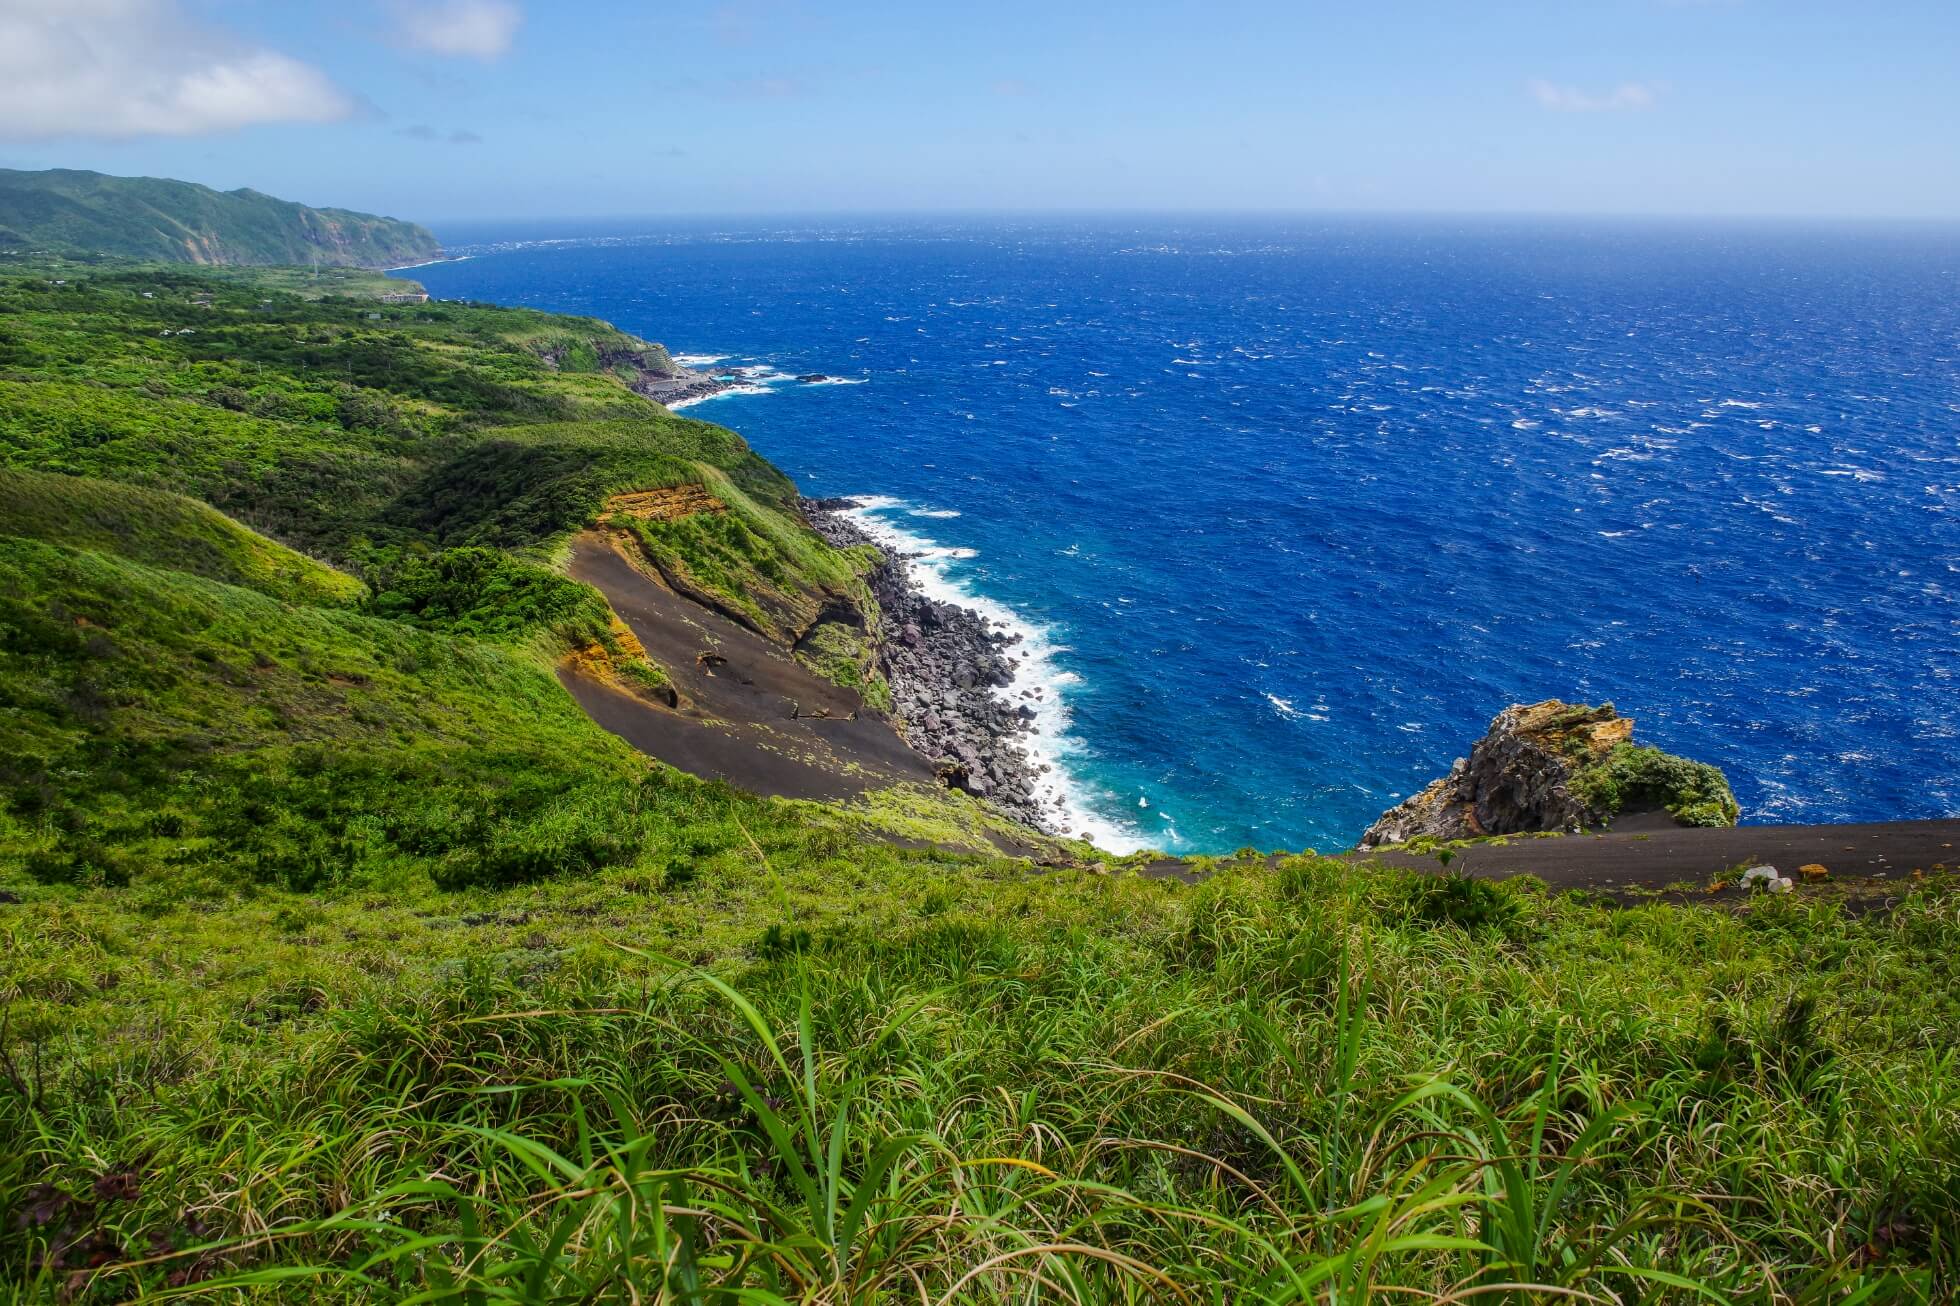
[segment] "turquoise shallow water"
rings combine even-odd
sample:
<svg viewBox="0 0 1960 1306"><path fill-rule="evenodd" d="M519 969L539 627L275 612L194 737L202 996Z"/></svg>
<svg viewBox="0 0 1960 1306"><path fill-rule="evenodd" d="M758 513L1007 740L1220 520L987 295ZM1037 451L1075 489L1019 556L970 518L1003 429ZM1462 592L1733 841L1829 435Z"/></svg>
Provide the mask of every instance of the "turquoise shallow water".
<svg viewBox="0 0 1960 1306"><path fill-rule="evenodd" d="M1045 723L1083 824L1107 841L1196 850L1347 845L1381 809L1443 771L1505 703L1553 696L1612 701L1639 720L1641 737L1724 766L1754 822L1909 818L1960 812L1960 230L1945 228L1102 219L1096 221L444 228L445 240L482 248L472 260L413 272L436 294L596 314L686 353L768 365L778 376L689 411L739 430L812 493L874 495L873 524L927 550L930 583L998 605L1033 636L1065 713ZM789 378L813 371L859 383L805 386Z"/></svg>

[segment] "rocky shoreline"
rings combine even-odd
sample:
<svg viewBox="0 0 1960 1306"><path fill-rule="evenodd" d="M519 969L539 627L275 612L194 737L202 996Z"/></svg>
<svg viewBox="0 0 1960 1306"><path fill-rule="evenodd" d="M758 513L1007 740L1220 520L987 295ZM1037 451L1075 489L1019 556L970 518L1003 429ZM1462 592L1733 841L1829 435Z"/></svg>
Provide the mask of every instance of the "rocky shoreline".
<svg viewBox="0 0 1960 1306"><path fill-rule="evenodd" d="M642 378L632 388L642 396L667 406L695 402L740 387L761 387L767 383L765 379L782 380L781 376L765 365L748 364L709 368L684 368L677 374ZM839 379L824 373L809 373L793 377L797 383L805 385L830 383Z"/></svg>
<svg viewBox="0 0 1960 1306"><path fill-rule="evenodd" d="M744 369L726 369L704 370L687 368L677 375L657 377L644 377L632 388L644 397L667 406L708 398L748 382L746 377L737 374Z"/></svg>
<svg viewBox="0 0 1960 1306"><path fill-rule="evenodd" d="M641 381L633 387L642 396L661 404L669 406L684 402L707 398L729 388L729 384L704 376L696 378L661 378Z"/></svg>
<svg viewBox="0 0 1960 1306"><path fill-rule="evenodd" d="M1022 690L1019 704L1007 697L1020 660L1013 651L1021 636L1006 633L980 613L927 597L910 576L905 557L876 542L845 513L860 506L854 499L803 499L802 512L819 535L838 548L873 545L888 555L866 578L883 614L885 629L877 657L893 693L894 713L910 745L935 763L947 784L984 799L1021 824L1059 835L1059 813L1036 797L1042 766L1032 762L1022 741L1032 733L1038 688Z"/></svg>

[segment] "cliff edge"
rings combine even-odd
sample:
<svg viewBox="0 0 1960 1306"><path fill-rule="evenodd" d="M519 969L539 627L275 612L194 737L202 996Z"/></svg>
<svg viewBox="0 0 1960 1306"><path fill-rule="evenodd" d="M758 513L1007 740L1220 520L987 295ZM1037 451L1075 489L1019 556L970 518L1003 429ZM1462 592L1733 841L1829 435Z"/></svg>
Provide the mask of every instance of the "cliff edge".
<svg viewBox="0 0 1960 1306"><path fill-rule="evenodd" d="M1632 743L1634 720L1620 715L1611 703L1591 707L1553 699L1529 705L1514 705L1500 712L1466 759L1457 759L1449 774L1383 814L1361 837L1363 849L1396 845L1422 838L1453 840L1526 832L1572 832L1609 825L1623 815L1662 811L1684 826L1734 826L1740 812L1726 779L1716 767Z"/></svg>

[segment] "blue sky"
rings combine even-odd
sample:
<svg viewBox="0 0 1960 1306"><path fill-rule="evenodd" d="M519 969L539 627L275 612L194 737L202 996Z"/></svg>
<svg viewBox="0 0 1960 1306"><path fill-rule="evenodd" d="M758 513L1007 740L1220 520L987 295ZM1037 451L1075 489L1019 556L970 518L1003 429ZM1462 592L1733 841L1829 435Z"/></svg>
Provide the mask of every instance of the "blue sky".
<svg viewBox="0 0 1960 1306"><path fill-rule="evenodd" d="M0 167L70 166L175 177L429 220L616 215L1098 209L1853 215L1960 218L1960 4L1953 0L1409 0L1103 4L1064 0L963 5L745 0L689 6L615 0L0 0Z"/></svg>

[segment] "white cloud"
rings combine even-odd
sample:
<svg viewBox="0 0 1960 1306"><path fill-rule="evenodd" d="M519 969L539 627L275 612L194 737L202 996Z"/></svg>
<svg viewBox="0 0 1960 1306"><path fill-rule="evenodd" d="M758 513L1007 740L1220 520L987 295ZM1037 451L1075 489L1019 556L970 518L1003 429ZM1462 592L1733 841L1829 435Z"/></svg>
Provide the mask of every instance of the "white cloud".
<svg viewBox="0 0 1960 1306"><path fill-rule="evenodd" d="M513 0L406 0L396 6L399 35L408 46L447 56L493 60L508 52L524 15Z"/></svg>
<svg viewBox="0 0 1960 1306"><path fill-rule="evenodd" d="M1664 88L1652 83L1626 82L1603 92L1591 92L1575 87L1538 79L1528 83L1529 92L1543 108L1561 112L1589 112L1638 111L1652 108L1658 101Z"/></svg>
<svg viewBox="0 0 1960 1306"><path fill-rule="evenodd" d="M196 136L272 122L323 122L343 119L355 112L356 102L310 65L191 21L174 0L0 0L0 139L28 141L76 137L123 139L150 136Z"/></svg>

